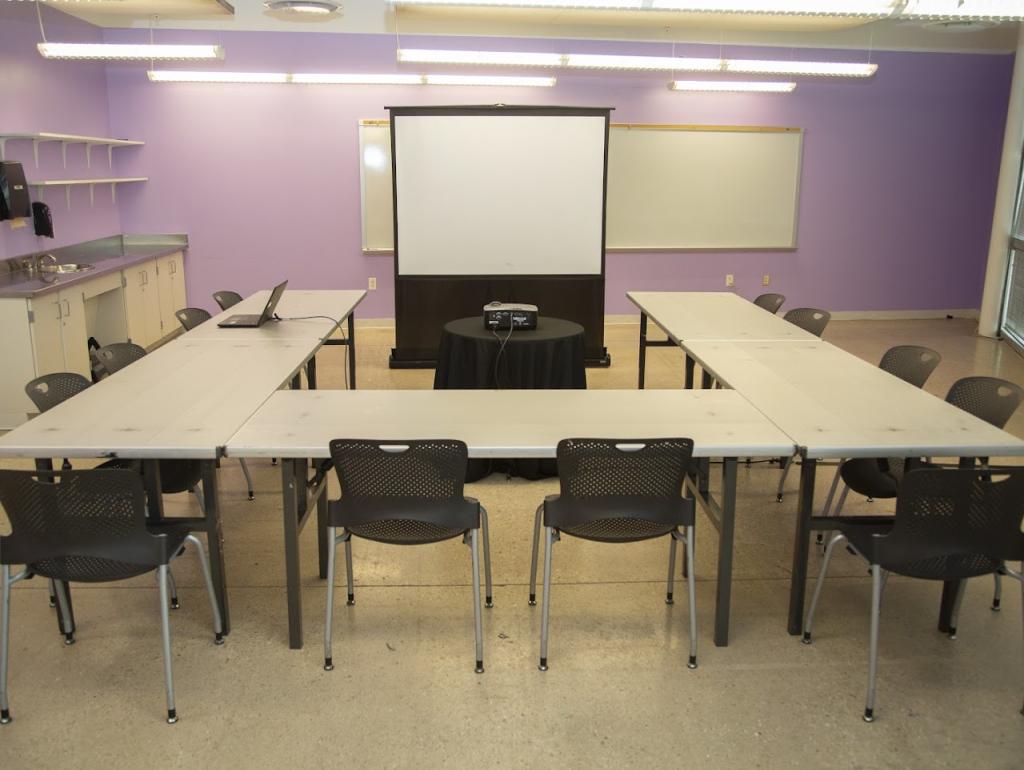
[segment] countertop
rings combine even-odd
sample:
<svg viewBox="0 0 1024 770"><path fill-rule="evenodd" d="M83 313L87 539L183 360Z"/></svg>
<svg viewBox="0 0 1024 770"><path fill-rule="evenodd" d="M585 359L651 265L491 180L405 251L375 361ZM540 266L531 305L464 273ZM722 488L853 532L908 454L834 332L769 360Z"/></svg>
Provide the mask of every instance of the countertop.
<svg viewBox="0 0 1024 770"><path fill-rule="evenodd" d="M0 299L31 298L61 289L121 270L135 264L185 250L189 243L186 235L169 234L165 235L119 235L49 250L44 253L52 253L60 263L80 263L95 264L95 269L75 273L28 276L26 272L13 269L23 260L34 254L28 254L0 262Z"/></svg>

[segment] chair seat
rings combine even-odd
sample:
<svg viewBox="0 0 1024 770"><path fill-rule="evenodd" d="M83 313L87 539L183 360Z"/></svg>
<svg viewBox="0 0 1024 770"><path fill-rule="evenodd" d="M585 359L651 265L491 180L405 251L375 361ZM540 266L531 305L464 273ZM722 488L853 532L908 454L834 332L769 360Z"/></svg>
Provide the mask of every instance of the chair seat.
<svg viewBox="0 0 1024 770"><path fill-rule="evenodd" d="M841 465L840 472L843 482L853 491L864 496L882 499L897 498L899 483L895 476L888 472L883 470L878 459L874 458L857 458L848 460Z"/></svg>
<svg viewBox="0 0 1024 770"><path fill-rule="evenodd" d="M427 522L404 519L386 519L366 523L351 525L345 528L347 532L362 538L384 543L402 545L425 544L454 538L462 535L465 530L454 529Z"/></svg>
<svg viewBox="0 0 1024 770"><path fill-rule="evenodd" d="M990 574L1000 568L1002 563L1000 559L975 553L963 553L956 542L946 544L946 554L935 555L937 546L935 542L924 542L918 547L904 545L897 549L888 546L885 536L892 532L895 517L872 516L868 517L852 517L841 522L837 527L847 538L852 546L871 564L877 564L884 569L901 575L923 579L941 580L962 579Z"/></svg>
<svg viewBox="0 0 1024 770"><path fill-rule="evenodd" d="M648 499L640 497L610 497L567 500L559 496L550 496L544 502L544 523L574 537L605 542L632 542L664 536L679 527L691 526L694 522L694 502L686 498L664 499Z"/></svg>

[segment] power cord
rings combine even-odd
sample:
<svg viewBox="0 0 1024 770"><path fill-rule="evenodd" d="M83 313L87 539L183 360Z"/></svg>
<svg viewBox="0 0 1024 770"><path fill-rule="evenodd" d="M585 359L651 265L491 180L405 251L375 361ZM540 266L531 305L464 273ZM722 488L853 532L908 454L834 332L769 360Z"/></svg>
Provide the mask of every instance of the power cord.
<svg viewBox="0 0 1024 770"><path fill-rule="evenodd" d="M495 359L494 370L495 388L500 390L501 388L499 373L500 362L506 346L514 330L510 320L510 326L507 335L502 339L495 329L491 329L492 333L499 342L499 348Z"/></svg>
<svg viewBox="0 0 1024 770"><path fill-rule="evenodd" d="M324 315L315 315L300 317L282 317L275 313L272 316L273 320L280 321L288 321L315 320L319 319L332 321L335 325L337 330L341 333L342 340L348 345L348 339L342 324L343 319L337 319L333 317ZM343 358L343 381L346 390L349 386L348 361L347 353ZM333 329L330 334L320 338L321 343L328 341L333 333Z"/></svg>

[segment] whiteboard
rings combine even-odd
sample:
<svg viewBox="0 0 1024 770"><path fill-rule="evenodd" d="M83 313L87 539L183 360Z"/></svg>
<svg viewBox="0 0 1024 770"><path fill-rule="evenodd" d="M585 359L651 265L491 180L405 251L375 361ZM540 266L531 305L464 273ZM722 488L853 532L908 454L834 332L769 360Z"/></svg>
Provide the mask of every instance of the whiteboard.
<svg viewBox="0 0 1024 770"><path fill-rule="evenodd" d="M795 128L705 126L643 126L611 124L609 145L606 236L606 250L652 250L791 249L796 247L803 132ZM363 250L368 253L391 253L393 249L393 208L391 166L390 128L386 120L360 121L360 140Z"/></svg>
<svg viewBox="0 0 1024 770"><path fill-rule="evenodd" d="M607 115L558 114L517 115L491 112L482 114L397 114L392 121L399 276L557 275L601 275L603 262L604 198Z"/></svg>

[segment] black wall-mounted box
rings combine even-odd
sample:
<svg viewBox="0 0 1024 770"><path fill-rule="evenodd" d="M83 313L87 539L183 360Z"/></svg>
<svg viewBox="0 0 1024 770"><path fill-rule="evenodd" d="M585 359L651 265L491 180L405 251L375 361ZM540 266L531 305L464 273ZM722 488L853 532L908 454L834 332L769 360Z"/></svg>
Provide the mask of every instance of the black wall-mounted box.
<svg viewBox="0 0 1024 770"><path fill-rule="evenodd" d="M0 220L24 218L32 216L31 205L27 184L22 165L16 162L0 162Z"/></svg>

